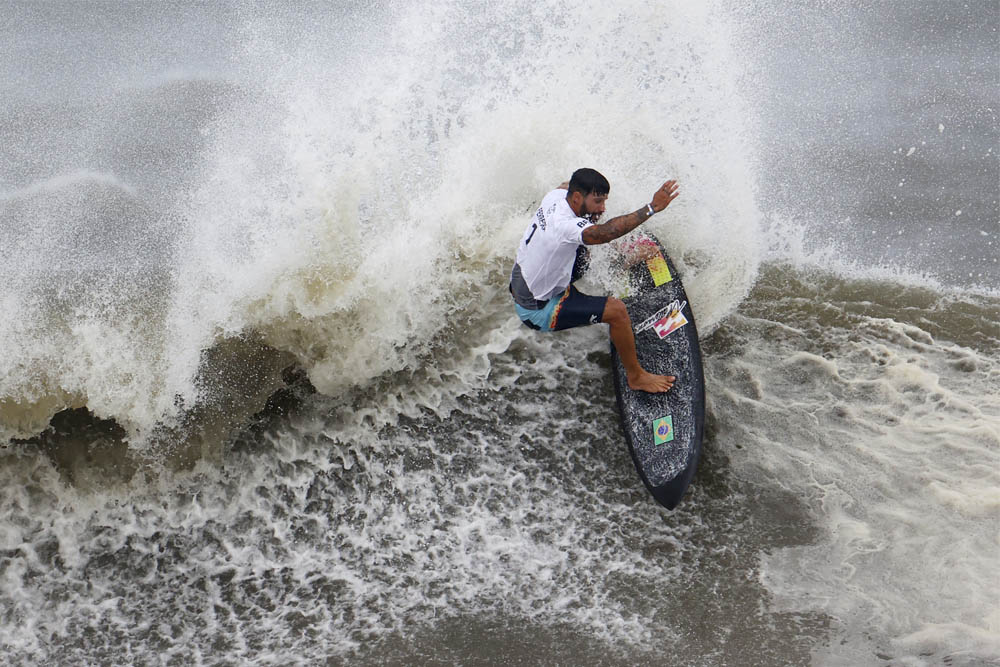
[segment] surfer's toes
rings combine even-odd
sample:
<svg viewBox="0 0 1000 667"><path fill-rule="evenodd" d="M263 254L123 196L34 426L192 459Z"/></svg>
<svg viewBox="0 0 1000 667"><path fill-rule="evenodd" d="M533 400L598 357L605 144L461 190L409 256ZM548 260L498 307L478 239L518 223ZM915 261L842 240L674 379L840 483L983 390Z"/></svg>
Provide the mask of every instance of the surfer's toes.
<svg viewBox="0 0 1000 667"><path fill-rule="evenodd" d="M673 385L676 378L673 376L662 376L647 373L634 380L629 379L628 383L630 388L637 391L644 391L650 393L662 393L668 391Z"/></svg>

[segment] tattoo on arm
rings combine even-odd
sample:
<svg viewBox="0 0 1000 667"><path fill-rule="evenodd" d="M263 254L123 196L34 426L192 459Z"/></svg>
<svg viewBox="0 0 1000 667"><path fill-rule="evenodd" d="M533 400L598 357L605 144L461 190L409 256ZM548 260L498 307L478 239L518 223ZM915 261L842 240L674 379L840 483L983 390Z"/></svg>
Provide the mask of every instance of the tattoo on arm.
<svg viewBox="0 0 1000 667"><path fill-rule="evenodd" d="M634 212L613 218L605 223L593 225L585 229L583 233L583 241L589 245L604 244L621 237L633 230L648 219L648 209L644 207Z"/></svg>

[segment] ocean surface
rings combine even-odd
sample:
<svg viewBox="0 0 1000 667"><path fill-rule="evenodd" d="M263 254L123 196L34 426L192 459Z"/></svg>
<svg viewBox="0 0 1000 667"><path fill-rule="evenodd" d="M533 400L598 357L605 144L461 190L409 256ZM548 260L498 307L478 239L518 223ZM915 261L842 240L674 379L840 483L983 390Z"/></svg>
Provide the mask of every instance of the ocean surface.
<svg viewBox="0 0 1000 667"><path fill-rule="evenodd" d="M975 666L1000 664L1000 5L996 0L495 2L155 3L6 1L0 12L0 662L9 665L716 665ZM665 243L683 276L702 336L708 400L707 433L699 471L679 509L669 513L651 500L633 468L616 415L605 326L542 336L519 325L505 287L516 244L540 198L582 165L598 168L612 183L607 217L634 210L667 178L679 180L681 197L645 225ZM601 247L585 290L615 294L614 247Z"/></svg>

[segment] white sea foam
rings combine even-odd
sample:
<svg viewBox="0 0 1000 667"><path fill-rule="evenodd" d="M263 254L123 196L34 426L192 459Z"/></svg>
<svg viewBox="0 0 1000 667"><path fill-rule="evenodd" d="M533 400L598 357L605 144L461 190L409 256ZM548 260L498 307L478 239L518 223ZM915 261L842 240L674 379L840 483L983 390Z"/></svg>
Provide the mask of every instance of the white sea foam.
<svg viewBox="0 0 1000 667"><path fill-rule="evenodd" d="M6 529L3 534L9 610L30 622L0 632L8 654L22 658L104 656L103 649L86 639L87 633L121 636L110 656L134 650L138 660L147 659L152 645L184 657L198 651L225 651L234 658L296 655L309 662L319 656L343 656L387 635L435 624L442 616L501 613L543 624L569 624L612 645L623 640L638 644L654 640L640 600L608 581L640 585L694 577L698 558L681 556L712 537L708 526L669 525L655 512L631 513L627 531L612 519L626 508L590 491L579 475L612 481L625 490L634 473L624 458L597 456L587 431L570 419L549 420L544 439L528 420L510 421L510 415L477 414L467 406L452 417L468 426L446 426L437 440L428 440L426 427L409 422L374 432L364 420L336 424L315 414L268 438L266 456L233 454L224 468L202 463L190 474L175 476L164 471L152 482L139 475L123 487L85 490L66 485L43 457L7 455L0 475L28 482L3 484ZM529 373L528 382L593 381L601 371L585 363L586 352L563 339L551 351L566 362L543 374ZM514 391L522 400L501 407L544 414L546 406L527 404L538 392L524 385ZM592 412L596 407L584 396L566 396L559 401L566 412ZM658 546L647 551L627 546L641 530ZM524 345L548 347L554 343L529 337ZM643 594L668 605L655 588ZM524 375L512 358L503 367ZM614 416L604 408L602 421L612 424ZM62 606L57 591L65 591L69 601ZM625 491L632 502L643 491ZM88 591L74 590L86 578ZM656 630L660 642L670 631Z"/></svg>
<svg viewBox="0 0 1000 667"><path fill-rule="evenodd" d="M1000 654L1000 634L996 625L997 520L1000 515L1000 404L995 391L996 357L936 338L916 325L889 319L851 316L852 307L822 333L822 348L810 353L809 332L785 329L783 335L757 339L741 353L756 377L756 389L715 408L739 413L745 428L755 432L754 440L768 444L738 454L737 461L753 477L766 476L807 500L825 533L814 544L780 549L764 556L761 577L779 608L803 611L821 609L836 619L845 640L815 651L821 664L869 664L873 650L865 632L877 627L876 648L885 655L909 655L916 645L939 661L960 645L976 660Z"/></svg>
<svg viewBox="0 0 1000 667"><path fill-rule="evenodd" d="M170 247L158 286L167 301L134 300L115 284L82 294L56 338L38 335L51 307L37 303L34 311L12 297L13 311L1 331L5 435L27 435L59 407L86 405L101 417L114 417L135 435L175 416L177 405L209 400L198 378L204 352L223 339L257 331L270 346L291 354L321 391L334 395L392 372L422 366L428 353L476 327L504 282L527 209L578 166L598 166L613 183L610 215L635 209L666 178L678 178L683 193L670 210L651 222L687 276L701 327L708 333L745 295L755 276L758 249L747 113L741 109L733 75L725 73L731 47L717 9L676 5L667 25L645 4L576 12L579 29L566 34L559 7L496 7L486 21L458 6L438 5L430 23L423 7L401 10L391 30L374 34L358 70L343 68L344 53L290 50L277 60L280 30L248 17L244 68L255 73L242 102L234 102L203 129L205 152L191 157L197 184L171 211L147 211L148 216L169 218ZM15 261L22 265L59 250L38 237ZM609 57L601 43L646 43L642 56ZM109 263L149 261L142 246L110 254ZM33 196L66 189L65 177L32 186ZM86 235L105 212L71 220ZM512 52L501 61L493 55L499 43ZM123 187L110 175L94 182ZM72 180L95 180L90 172L79 172Z"/></svg>

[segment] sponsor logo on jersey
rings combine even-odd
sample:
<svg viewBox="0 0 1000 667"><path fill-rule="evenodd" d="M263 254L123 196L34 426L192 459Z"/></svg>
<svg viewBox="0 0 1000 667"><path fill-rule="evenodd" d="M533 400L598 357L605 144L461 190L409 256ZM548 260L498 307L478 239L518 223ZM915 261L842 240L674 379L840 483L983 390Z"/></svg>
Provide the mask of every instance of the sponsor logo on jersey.
<svg viewBox="0 0 1000 667"><path fill-rule="evenodd" d="M543 230L547 229L546 228L546 219L541 207L536 211L536 216L538 226Z"/></svg>

